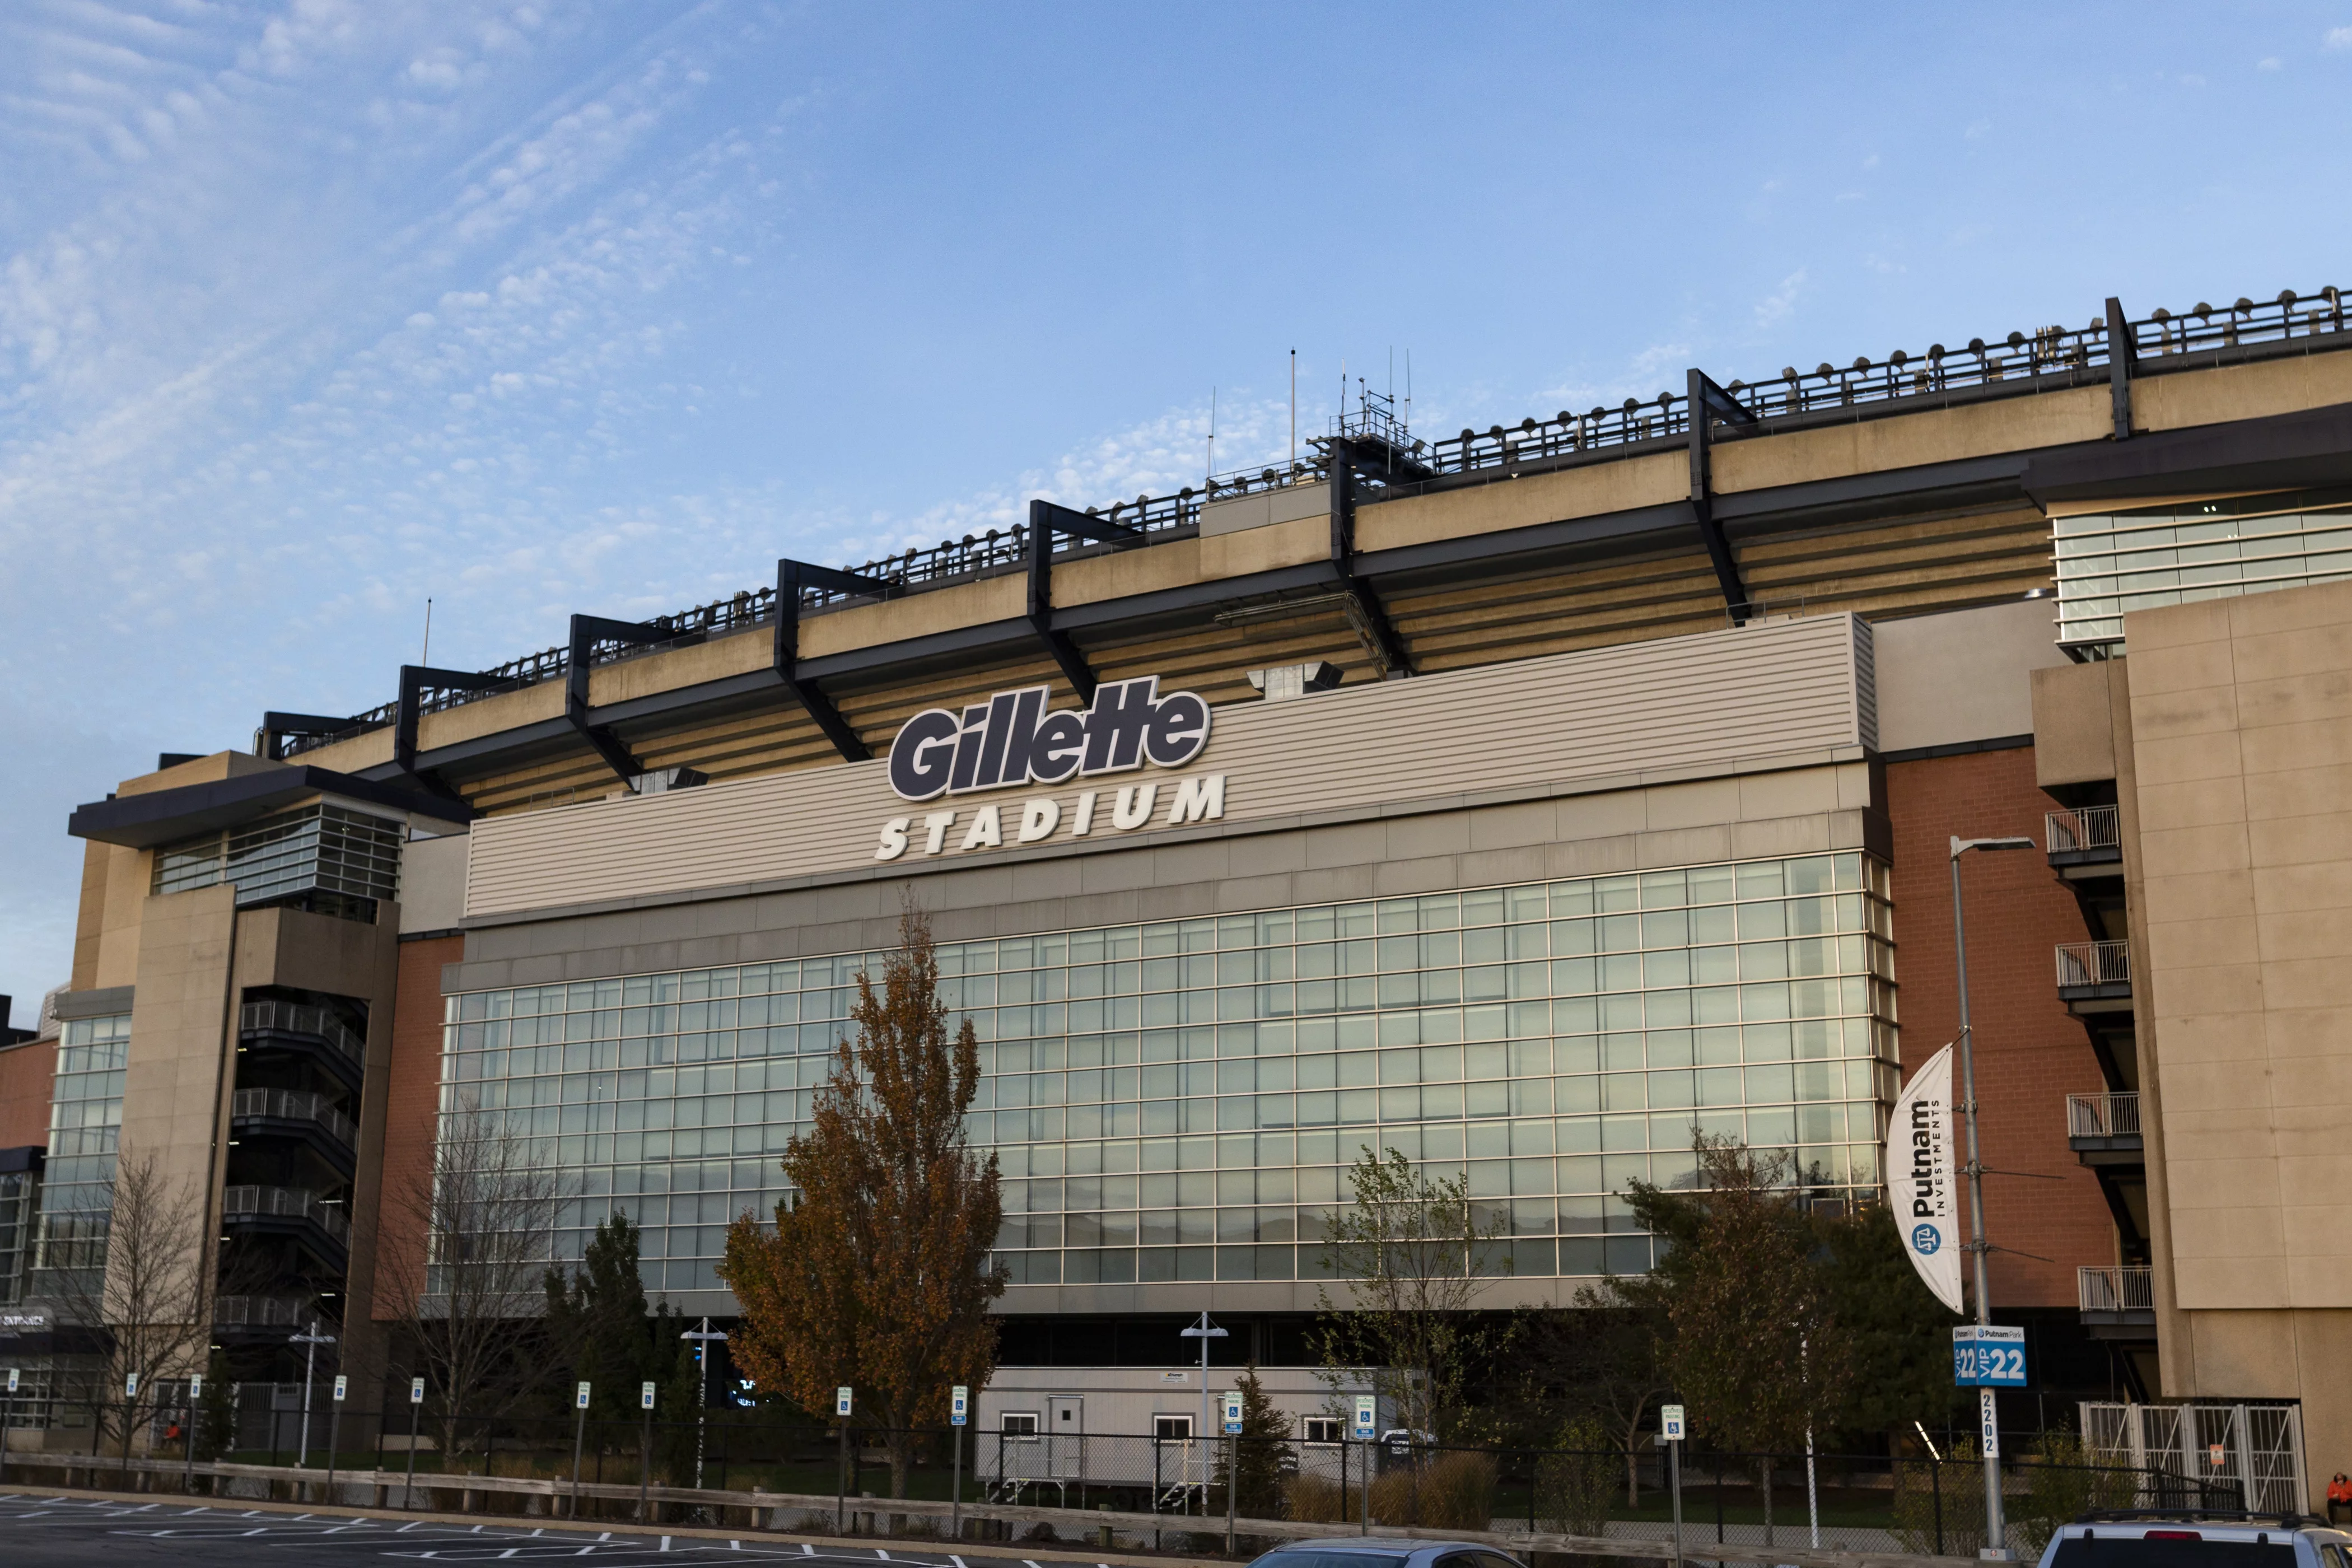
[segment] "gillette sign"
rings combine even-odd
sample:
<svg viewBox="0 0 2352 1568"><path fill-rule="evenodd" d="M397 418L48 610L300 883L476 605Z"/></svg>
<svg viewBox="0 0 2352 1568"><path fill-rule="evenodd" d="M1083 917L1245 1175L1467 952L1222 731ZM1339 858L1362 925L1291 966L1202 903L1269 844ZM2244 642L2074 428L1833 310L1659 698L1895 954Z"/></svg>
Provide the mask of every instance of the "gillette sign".
<svg viewBox="0 0 2352 1568"><path fill-rule="evenodd" d="M993 694L987 702L953 710L929 709L908 720L894 740L887 763L890 787L903 801L917 802L1030 785L1053 786L1152 767L1178 769L1199 756L1209 740L1213 716L1207 702L1192 692L1159 693L1157 676L1102 684L1086 710L1046 711L1049 689L1043 685ZM1159 783L1134 782L1109 788L1079 790L1066 800L1052 795L891 817L880 829L874 858L888 862L908 856L933 857L1137 831L1160 818L1167 827L1223 818L1225 774L1210 773L1174 780L1164 803Z"/></svg>
<svg viewBox="0 0 2352 1568"><path fill-rule="evenodd" d="M1148 762L1160 768L1179 768L1200 755L1210 736L1213 717L1207 702L1191 691L1159 695L1156 675L1099 685L1087 710L1046 712L1049 689L1044 685L993 694L986 703L964 707L960 713L941 709L925 710L906 721L892 743L888 757L888 780L895 794L908 802L1029 784L1061 784L1072 779L1136 771Z"/></svg>

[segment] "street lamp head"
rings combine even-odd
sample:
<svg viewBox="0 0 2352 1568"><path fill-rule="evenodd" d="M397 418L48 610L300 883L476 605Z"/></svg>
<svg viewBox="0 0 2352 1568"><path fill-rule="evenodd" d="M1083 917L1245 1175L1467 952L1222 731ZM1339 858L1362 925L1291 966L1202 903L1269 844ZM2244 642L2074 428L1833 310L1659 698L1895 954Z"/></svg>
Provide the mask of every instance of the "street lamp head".
<svg viewBox="0 0 2352 1568"><path fill-rule="evenodd" d="M2011 837L1971 838L1965 839L1953 835L1950 839L1950 857L1956 860L1963 853L1971 849L1982 851L2029 850L2037 847L2036 842L2029 837Z"/></svg>

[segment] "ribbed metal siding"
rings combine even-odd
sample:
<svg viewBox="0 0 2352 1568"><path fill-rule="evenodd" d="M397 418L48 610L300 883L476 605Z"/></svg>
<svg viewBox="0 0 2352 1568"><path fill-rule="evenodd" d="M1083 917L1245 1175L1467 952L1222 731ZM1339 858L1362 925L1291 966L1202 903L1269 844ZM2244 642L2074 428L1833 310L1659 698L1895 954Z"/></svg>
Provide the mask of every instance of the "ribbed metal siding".
<svg viewBox="0 0 2352 1568"><path fill-rule="evenodd" d="M1189 774L1226 774L1224 824L1306 818L1381 805L1434 807L1458 797L1547 789L1563 794L1736 772L1760 762L1866 744L1875 729L1866 626L1839 615L1614 647L1327 693L1297 701L1223 708L1204 757L1181 773L1150 770L1090 783L1101 796L1091 847L1135 848L1160 831L1176 781ZM943 855L924 858L918 844L890 868L910 873L1010 858L1074 843L1068 833L1081 787L1001 791L912 806L891 795L880 761L483 821L471 831L467 918L870 869L882 822L938 808L959 812ZM1048 794L1063 804L1062 829L1038 846L960 855L952 848L977 809L993 803L1004 812L1008 842L1023 800ZM1121 784L1160 785L1153 826L1121 834L1108 827L1111 796Z"/></svg>

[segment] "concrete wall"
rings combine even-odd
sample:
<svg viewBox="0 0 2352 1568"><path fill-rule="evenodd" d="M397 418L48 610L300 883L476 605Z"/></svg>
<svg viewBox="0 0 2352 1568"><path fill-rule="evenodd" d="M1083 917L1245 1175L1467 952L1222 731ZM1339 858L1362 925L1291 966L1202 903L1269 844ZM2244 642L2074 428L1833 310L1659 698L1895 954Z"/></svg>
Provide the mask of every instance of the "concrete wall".
<svg viewBox="0 0 2352 1568"><path fill-rule="evenodd" d="M50 1037L0 1049L0 1149L47 1143L58 1041Z"/></svg>
<svg viewBox="0 0 2352 1568"><path fill-rule="evenodd" d="M2074 668L2054 645L2054 599L2023 599L1958 611L1877 621L1873 626L1880 750L1892 753L2025 736L2033 733L2032 678L2035 671L2054 666Z"/></svg>

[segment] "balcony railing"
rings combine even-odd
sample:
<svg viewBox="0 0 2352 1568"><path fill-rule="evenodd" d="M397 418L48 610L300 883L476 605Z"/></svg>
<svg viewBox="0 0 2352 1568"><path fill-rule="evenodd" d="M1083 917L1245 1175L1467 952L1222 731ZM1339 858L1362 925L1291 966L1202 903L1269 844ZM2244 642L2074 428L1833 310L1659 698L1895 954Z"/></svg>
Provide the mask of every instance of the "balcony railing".
<svg viewBox="0 0 2352 1568"><path fill-rule="evenodd" d="M240 1016L241 1032L269 1031L313 1037L326 1041L355 1063L364 1064L365 1043L327 1008L270 1000L245 1004Z"/></svg>
<svg viewBox="0 0 2352 1568"><path fill-rule="evenodd" d="M2075 854L2119 847L2119 808L2114 804L2049 812L2046 816L2046 852L2050 855Z"/></svg>
<svg viewBox="0 0 2352 1568"><path fill-rule="evenodd" d="M2135 1092L2115 1093L2072 1094L2066 1097L2069 1136L2075 1139L2105 1139L2141 1135L2139 1096Z"/></svg>
<svg viewBox="0 0 2352 1568"><path fill-rule="evenodd" d="M2128 942L2107 941L2080 943L2061 944L2055 948L2056 983L2062 989L2114 984L2129 984L2133 977Z"/></svg>
<svg viewBox="0 0 2352 1568"><path fill-rule="evenodd" d="M2078 1277L2079 1310L2084 1313L2148 1313L2153 1311L2152 1268L2145 1266L2130 1267L2079 1267Z"/></svg>
<svg viewBox="0 0 2352 1568"><path fill-rule="evenodd" d="M340 1205L327 1204L307 1190L257 1185L243 1185L226 1188L222 1209L226 1219L239 1216L282 1217L310 1221L338 1241L347 1238L350 1223Z"/></svg>
<svg viewBox="0 0 2352 1568"><path fill-rule="evenodd" d="M254 1089L236 1091L233 1098L232 1118L269 1118L289 1121L310 1121L322 1127L346 1147L356 1150L357 1133L354 1124L324 1096L314 1092Z"/></svg>
<svg viewBox="0 0 2352 1568"><path fill-rule="evenodd" d="M308 1310L308 1304L303 1299L268 1296L222 1296L215 1299L214 1320L215 1327L288 1328L298 1326Z"/></svg>

